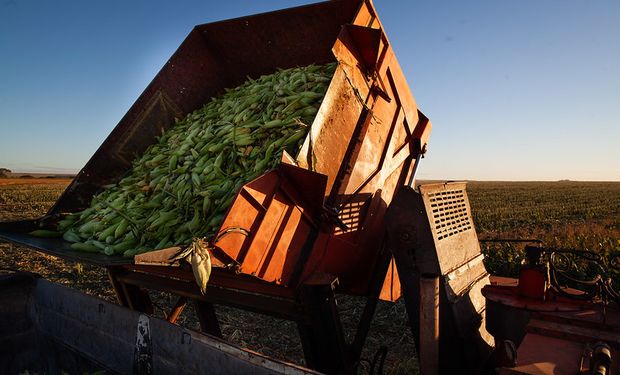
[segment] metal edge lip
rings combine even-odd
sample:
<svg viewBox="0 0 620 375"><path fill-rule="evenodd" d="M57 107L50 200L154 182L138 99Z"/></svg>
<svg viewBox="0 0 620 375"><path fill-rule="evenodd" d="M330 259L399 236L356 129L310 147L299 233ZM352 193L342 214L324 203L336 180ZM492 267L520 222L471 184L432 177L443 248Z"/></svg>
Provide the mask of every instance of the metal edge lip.
<svg viewBox="0 0 620 375"><path fill-rule="evenodd" d="M104 266L111 265L118 265L133 264L133 258L125 258L118 256L108 256L104 254L96 253L85 253L72 250L68 247L68 242L62 240L57 238L38 238L22 233L8 233L4 231L0 231L0 240L17 245L24 246L36 251L59 257L66 260Z"/></svg>

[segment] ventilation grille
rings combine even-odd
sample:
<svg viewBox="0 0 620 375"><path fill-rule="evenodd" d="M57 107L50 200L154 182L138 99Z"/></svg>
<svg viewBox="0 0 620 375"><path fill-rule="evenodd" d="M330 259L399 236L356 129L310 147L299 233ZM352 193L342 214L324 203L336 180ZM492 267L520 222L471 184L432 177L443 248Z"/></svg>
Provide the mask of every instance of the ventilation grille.
<svg viewBox="0 0 620 375"><path fill-rule="evenodd" d="M365 216L365 215L369 201L367 199L362 201L356 201L347 203L346 205L342 207L338 216L341 221L347 226L347 230L343 230L339 228L336 228L334 233L339 234L353 232L361 229L360 227Z"/></svg>
<svg viewBox="0 0 620 375"><path fill-rule="evenodd" d="M471 218L468 216L464 190L452 190L430 193L428 195L433 217L433 223L438 241L465 231L472 229Z"/></svg>

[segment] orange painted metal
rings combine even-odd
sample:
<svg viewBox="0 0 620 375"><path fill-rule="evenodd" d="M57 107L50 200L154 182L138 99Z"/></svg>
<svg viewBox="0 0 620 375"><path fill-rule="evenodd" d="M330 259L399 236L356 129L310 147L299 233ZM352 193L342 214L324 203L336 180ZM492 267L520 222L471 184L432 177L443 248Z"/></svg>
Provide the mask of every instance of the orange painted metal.
<svg viewBox="0 0 620 375"><path fill-rule="evenodd" d="M312 229L318 226L317 220L321 212L326 180L326 176L284 164L277 169L271 171L242 187L225 218L220 230L220 239L215 245L238 264L238 272L255 276L265 281L287 285L300 259L302 249Z"/></svg>
<svg viewBox="0 0 620 375"><path fill-rule="evenodd" d="M321 106L299 153L285 158L286 163L243 187L229 210L220 231L219 249L214 255L217 264L234 263L234 271L278 285L294 287L316 274L331 274L339 279L339 290L350 294L367 295L380 258L384 234L384 214L396 191L409 180L419 155L428 141L431 123L419 110L372 3L365 0L337 0L196 26L49 212L45 220L55 220L64 213L77 211L87 207L93 195L102 190L105 185L117 182L131 167L131 159L140 154L179 118L196 109L226 88L241 84L245 79L271 73L280 68L337 62L337 67ZM394 267L390 267L381 295L383 299L396 300L400 295L400 287ZM73 253L65 246L58 252L60 240L55 243L38 243L37 248L71 258ZM20 233L26 232L38 223L25 223ZM323 220L327 211L339 220ZM12 229L6 227L6 238L13 239ZM99 264L109 262L102 254Z"/></svg>
<svg viewBox="0 0 620 375"><path fill-rule="evenodd" d="M483 290L487 303L487 322L490 332L499 340L507 339L513 341L518 347L515 366L498 368L499 374L591 374L592 350L599 343L605 343L610 346L612 360L610 373L617 373L620 366L620 362L617 358L620 347L620 311L616 305L605 305L588 301L579 301L556 295L546 300L525 297L520 293L516 279L504 279L501 283L488 285Z"/></svg>
<svg viewBox="0 0 620 375"><path fill-rule="evenodd" d="M545 269L542 267L529 267L523 266L520 270L519 276L518 291L521 296L534 299L544 300L547 292L547 285Z"/></svg>
<svg viewBox="0 0 620 375"><path fill-rule="evenodd" d="M300 258L304 240L310 237L311 228L319 226L317 213L296 203L285 195L295 196L294 191L299 189L299 184L292 184L294 189L274 195L273 186L288 180L284 177L279 183L267 176L258 180L265 184L264 190L254 187L244 187L226 217L222 231L232 227L241 227L251 232L251 239L242 234L232 234L217 245L241 264L241 271L271 282L287 285L299 259L304 262L301 281L319 272L338 276L341 290L354 294L366 294L380 252L384 233L383 218L385 211L398 187L404 183L414 158L413 139L426 144L431 126L427 118L420 114L371 2L360 2L358 10L349 23L343 25L331 48L338 66L320 109L300 152L295 159L294 164L325 176L324 190L320 200L310 203L335 209L346 228L333 225L327 229L322 227L306 260ZM396 300L400 295L400 287L392 266L387 275L382 294L383 299ZM250 200L248 196L260 195L262 199ZM301 203L308 194L301 194L297 200ZM306 180L305 186L313 186L312 181Z"/></svg>

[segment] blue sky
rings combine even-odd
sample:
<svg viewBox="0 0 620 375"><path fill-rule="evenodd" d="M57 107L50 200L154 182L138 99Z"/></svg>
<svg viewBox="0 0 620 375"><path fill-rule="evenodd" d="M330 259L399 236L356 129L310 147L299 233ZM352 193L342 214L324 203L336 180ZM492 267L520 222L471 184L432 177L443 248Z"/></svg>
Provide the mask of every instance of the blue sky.
<svg viewBox="0 0 620 375"><path fill-rule="evenodd" d="M377 10L419 106L434 124L428 153L419 170L418 178L436 179L531 180L620 180L620 1L429 1L375 0ZM195 24L199 24L298 5L306 1L120 1L0 0L0 166L19 171L77 171L83 166Z"/></svg>

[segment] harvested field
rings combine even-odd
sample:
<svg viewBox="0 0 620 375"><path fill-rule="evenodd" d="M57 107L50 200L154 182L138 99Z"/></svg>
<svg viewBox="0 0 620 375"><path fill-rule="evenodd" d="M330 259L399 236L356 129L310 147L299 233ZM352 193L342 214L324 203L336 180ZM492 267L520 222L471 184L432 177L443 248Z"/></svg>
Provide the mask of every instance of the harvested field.
<svg viewBox="0 0 620 375"><path fill-rule="evenodd" d="M59 178L0 178L0 186L13 185L19 185L23 186L32 185L60 185L64 187L70 183L71 179Z"/></svg>
<svg viewBox="0 0 620 375"><path fill-rule="evenodd" d="M549 246L580 248L603 251L620 251L620 183L578 182L470 182L468 189L475 221L480 238L540 238ZM303 364L303 355L295 324L226 307L218 307L217 311L224 337L233 342L271 356ZM38 273L46 278L110 301L116 301L105 272L99 268L64 261L20 247L0 243L0 268L26 270ZM416 371L417 364L412 355L414 347L402 302L379 304L363 356L369 360L382 345L388 348L385 371L392 374L408 374ZM44 214L64 190L69 180L38 179L33 183L25 179L9 179L12 183L0 179L0 221L4 221L38 217ZM519 247L485 247L489 272L513 276L522 258ZM363 299L343 296L338 300L345 330L351 335L363 307ZM199 324L190 308L182 316L180 324L196 329ZM153 300L161 307L172 305L175 301L167 294L153 294Z"/></svg>

